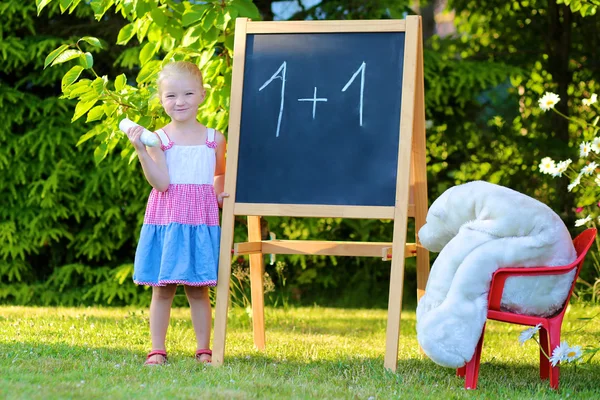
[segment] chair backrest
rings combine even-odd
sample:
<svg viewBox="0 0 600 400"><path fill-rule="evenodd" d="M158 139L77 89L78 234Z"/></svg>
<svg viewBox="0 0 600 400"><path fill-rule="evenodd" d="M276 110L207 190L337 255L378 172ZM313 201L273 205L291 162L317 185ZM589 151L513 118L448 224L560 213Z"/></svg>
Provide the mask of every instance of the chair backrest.
<svg viewBox="0 0 600 400"><path fill-rule="evenodd" d="M585 258L590 248L596 239L597 229L593 228L588 228L574 239L573 242L577 255L577 259L572 264L577 264L577 270L572 283L571 287L564 304L567 305L573 292L574 288L582 267ZM566 308L564 306L563 313Z"/></svg>

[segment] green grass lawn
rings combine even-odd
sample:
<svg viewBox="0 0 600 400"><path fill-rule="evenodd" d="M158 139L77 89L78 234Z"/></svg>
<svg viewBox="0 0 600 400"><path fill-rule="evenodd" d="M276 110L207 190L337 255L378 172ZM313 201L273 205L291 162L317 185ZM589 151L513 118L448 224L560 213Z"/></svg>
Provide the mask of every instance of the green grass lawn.
<svg viewBox="0 0 600 400"><path fill-rule="evenodd" d="M561 368L560 391L554 392L538 376L538 347L532 340L520 347L517 336L525 327L489 322L482 359L478 391L466 391L454 370L438 366L420 355L416 339L414 309L402 313L399 361L396 374L384 370L383 365L385 343L386 310L314 308L266 309L267 349L263 353L253 348L251 321L243 309L232 309L229 315L225 365L218 368L199 365L194 361L195 339L187 309L174 309L168 335L169 365L162 367L143 367L142 363L149 348L148 311L130 308L33 308L0 306L0 398L5 399L153 399L242 398L377 399L418 398L600 398L600 358L584 365L566 364ZM571 344L598 346L600 341L600 317L587 321L580 320L600 313L600 306L571 306L563 326L563 338Z"/></svg>

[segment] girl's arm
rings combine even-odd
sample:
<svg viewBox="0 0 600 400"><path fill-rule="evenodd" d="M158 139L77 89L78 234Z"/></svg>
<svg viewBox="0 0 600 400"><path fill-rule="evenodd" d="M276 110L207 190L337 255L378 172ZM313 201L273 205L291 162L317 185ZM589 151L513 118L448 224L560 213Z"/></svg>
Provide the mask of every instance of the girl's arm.
<svg viewBox="0 0 600 400"><path fill-rule="evenodd" d="M146 178L150 185L152 186L157 190L163 192L167 190L170 182L166 160L163 150L158 147L150 147L148 148L141 142L140 138L143 128L139 127L135 127L128 130L128 136L136 151Z"/></svg>
<svg viewBox="0 0 600 400"><path fill-rule="evenodd" d="M226 147L226 140L223 134L215 130L215 139L217 143L216 156L216 163L214 180L214 184L213 184L215 192L217 194L217 198L220 208L223 204L223 198L230 196L224 192L225 159Z"/></svg>

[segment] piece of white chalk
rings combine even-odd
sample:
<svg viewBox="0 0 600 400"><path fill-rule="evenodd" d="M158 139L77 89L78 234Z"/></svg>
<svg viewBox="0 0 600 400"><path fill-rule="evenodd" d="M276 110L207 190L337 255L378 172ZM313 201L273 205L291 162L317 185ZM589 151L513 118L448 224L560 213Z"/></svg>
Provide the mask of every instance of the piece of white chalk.
<svg viewBox="0 0 600 400"><path fill-rule="evenodd" d="M160 141L157 135L144 128L144 129L140 137L141 142L145 145L150 147L154 147L160 145ZM125 133L127 133L128 129L132 127L141 126L127 118L124 118L119 124L119 129Z"/></svg>

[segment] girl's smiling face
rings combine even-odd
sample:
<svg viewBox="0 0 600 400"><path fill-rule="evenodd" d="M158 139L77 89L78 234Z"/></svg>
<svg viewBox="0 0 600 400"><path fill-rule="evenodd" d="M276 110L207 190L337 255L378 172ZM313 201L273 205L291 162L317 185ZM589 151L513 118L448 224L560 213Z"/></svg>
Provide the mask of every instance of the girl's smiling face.
<svg viewBox="0 0 600 400"><path fill-rule="evenodd" d="M187 74L172 75L164 79L160 84L160 95L161 103L167 113L174 121L183 122L193 119L195 120L199 105L203 102L205 95L204 89L199 81L193 77Z"/></svg>

